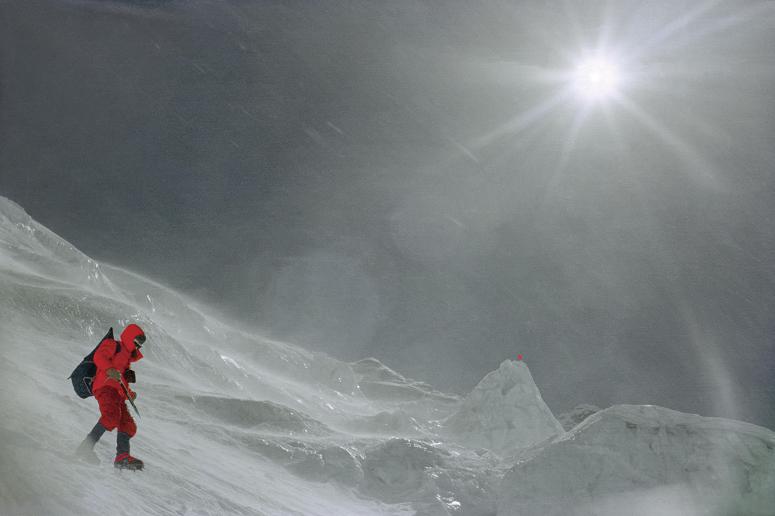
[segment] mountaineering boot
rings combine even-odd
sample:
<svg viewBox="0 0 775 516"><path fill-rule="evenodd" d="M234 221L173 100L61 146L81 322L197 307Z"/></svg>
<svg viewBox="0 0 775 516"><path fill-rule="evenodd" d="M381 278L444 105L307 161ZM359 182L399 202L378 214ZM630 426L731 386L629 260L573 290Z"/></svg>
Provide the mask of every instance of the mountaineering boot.
<svg viewBox="0 0 775 516"><path fill-rule="evenodd" d="M117 437L117 454L114 463L114 467L118 469L140 470L143 469L144 465L142 461L133 457L129 454L130 448L129 444L130 436L124 432L118 432Z"/></svg>
<svg viewBox="0 0 775 516"><path fill-rule="evenodd" d="M142 470L144 466L143 461L142 461L131 456L127 453L116 455L114 463L114 467L118 469L138 470Z"/></svg>
<svg viewBox="0 0 775 516"><path fill-rule="evenodd" d="M76 450L75 455L78 459L91 464L99 464L99 460L95 452L93 451L94 447L106 430L100 423L97 423Z"/></svg>

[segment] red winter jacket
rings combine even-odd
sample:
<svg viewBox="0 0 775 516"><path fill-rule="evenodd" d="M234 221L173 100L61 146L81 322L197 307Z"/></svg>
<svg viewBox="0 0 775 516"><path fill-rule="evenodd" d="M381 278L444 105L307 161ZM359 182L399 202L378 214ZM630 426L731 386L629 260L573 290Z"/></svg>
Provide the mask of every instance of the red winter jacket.
<svg viewBox="0 0 775 516"><path fill-rule="evenodd" d="M129 369L130 363L140 360L143 356L139 349L134 345L134 339L140 335L144 335L143 329L134 324L129 324L120 336L120 350L116 354L116 341L112 339L105 339L100 345L94 355L94 362L97 368L97 372L93 380L92 391L96 393L101 387L110 387L116 389L122 398L126 400L126 395L119 382L107 376L106 371L111 368L115 368L122 376L125 386L132 392L124 376L125 372Z"/></svg>

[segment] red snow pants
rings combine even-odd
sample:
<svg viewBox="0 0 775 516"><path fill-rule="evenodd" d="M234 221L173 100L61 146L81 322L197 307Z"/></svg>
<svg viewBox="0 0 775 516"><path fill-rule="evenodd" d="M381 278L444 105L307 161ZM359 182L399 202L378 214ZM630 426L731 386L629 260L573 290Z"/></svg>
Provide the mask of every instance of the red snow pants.
<svg viewBox="0 0 775 516"><path fill-rule="evenodd" d="M99 405L101 416L99 422L107 431L111 431L117 428L119 432L127 433L132 438L135 434L137 429L134 421L127 408L125 401L115 388L109 387L103 387L96 391L94 395Z"/></svg>

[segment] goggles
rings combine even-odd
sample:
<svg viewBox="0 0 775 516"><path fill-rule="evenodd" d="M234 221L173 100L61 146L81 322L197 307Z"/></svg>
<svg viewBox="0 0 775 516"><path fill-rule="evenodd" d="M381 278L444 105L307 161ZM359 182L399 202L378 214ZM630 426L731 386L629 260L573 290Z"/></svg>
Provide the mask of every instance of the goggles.
<svg viewBox="0 0 775 516"><path fill-rule="evenodd" d="M134 338L134 343L136 347L136 348L140 349L146 340L145 334L141 334Z"/></svg>

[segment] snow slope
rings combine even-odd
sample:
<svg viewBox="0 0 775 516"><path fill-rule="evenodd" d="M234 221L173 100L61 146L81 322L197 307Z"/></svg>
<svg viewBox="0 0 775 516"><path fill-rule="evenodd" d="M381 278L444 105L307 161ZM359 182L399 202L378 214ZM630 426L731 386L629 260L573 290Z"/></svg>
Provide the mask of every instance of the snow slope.
<svg viewBox="0 0 775 516"><path fill-rule="evenodd" d="M594 414L567 435L543 402L526 364L506 361L463 400L406 378L372 358L350 364L245 331L181 295L131 272L97 263L30 218L21 207L0 196L0 515L101 515L105 514L248 515L462 515L527 514L567 506L566 501L587 489L586 514L607 514L614 494L628 495L636 485L642 507L688 483L698 492L723 491L729 507L760 509L771 502L773 432L734 421L707 420L658 408L616 407ZM70 454L97 419L96 401L77 399L65 377L111 325L119 330L130 321L139 323L148 333L144 360L136 364L139 419L132 452L147 462L146 472L115 472L111 465L115 436L107 433L95 450L104 462L96 467L71 462ZM690 454L697 472L681 476L679 454ZM718 475L703 473L708 456ZM698 515L693 505L680 514Z"/></svg>
<svg viewBox="0 0 775 516"><path fill-rule="evenodd" d="M126 271L97 263L33 220L15 203L0 197L0 393L0 514L104 514L106 510L123 514L430 514L460 513L461 506L471 514L494 513L495 489L503 469L495 455L485 456L439 442L433 430L458 407L460 399L405 378L372 358L349 365L286 343L253 335L208 314L207 309L151 281ZM121 328L131 320L143 325L149 337L144 360L136 365L140 432L133 442L133 453L146 460L147 470L140 474L117 473L110 464L115 437L108 433L96 448L104 463L97 468L70 462L70 454L98 418L96 401L76 398L66 377L110 326Z"/></svg>

